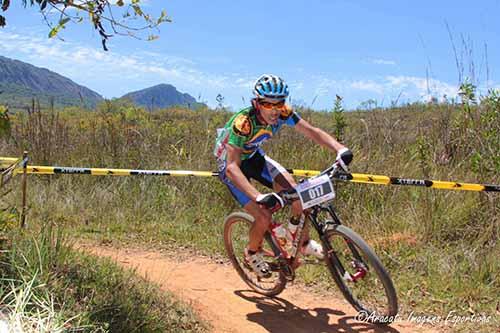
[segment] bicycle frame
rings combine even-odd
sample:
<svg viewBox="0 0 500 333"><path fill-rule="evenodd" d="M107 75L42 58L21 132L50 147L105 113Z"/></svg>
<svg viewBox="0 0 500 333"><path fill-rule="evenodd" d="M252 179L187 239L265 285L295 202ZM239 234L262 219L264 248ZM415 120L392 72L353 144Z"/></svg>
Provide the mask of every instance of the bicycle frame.
<svg viewBox="0 0 500 333"><path fill-rule="evenodd" d="M299 259L301 254L299 245L302 244L305 233L304 232L308 222L314 227L325 248L323 249L326 257L330 259L338 270L340 274L345 280L354 281L364 276L364 273L358 276L348 273L337 256L335 249L331 248L326 237L326 232L328 228L337 225L341 225L341 222L336 213L333 205L331 202L327 204L315 206L302 213L300 217L300 221L296 232L296 236L292 244L292 248L288 258L284 257L284 251L276 239L271 232L266 233L266 237L270 243L273 251L276 256L280 266L276 268L284 273L286 278L291 282L295 277L295 269L299 267L300 263ZM366 265L355 247L350 242L346 242L348 246L357 260L365 266ZM318 215L322 212L327 212L332 220L318 221Z"/></svg>
<svg viewBox="0 0 500 333"><path fill-rule="evenodd" d="M244 281L253 289L259 293L268 296L275 296L283 291L287 283L294 280L296 269L303 263L319 263L307 260L301 261L303 241L311 225L316 230L323 247L323 259L333 279L347 301L360 313L374 314L376 316L369 322L385 324L390 322L382 320L388 316L395 317L398 309L396 292L389 274L376 254L364 240L355 232L342 224L334 206L332 193L333 189L326 179L322 178L285 191L277 193L284 201L286 205L295 200L300 200L303 207L307 207L301 214L295 237L291 241L291 247L286 246L275 232L276 224L271 223L264 236L266 245L262 252L268 257L267 262L272 273L267 280L258 276L256 280L251 268L245 262L245 258L241 257L242 253L236 254L232 243L236 243L239 252L245 241L238 237L233 239L232 225L243 223L250 228L254 220L250 215L243 213L234 213L226 218L224 232L224 239L227 251L234 266ZM331 180L338 179L339 175L334 165L321 174L328 174ZM376 289L372 295L356 292L366 290L362 288ZM321 194L317 189L326 189ZM313 194L318 193L319 197Z"/></svg>

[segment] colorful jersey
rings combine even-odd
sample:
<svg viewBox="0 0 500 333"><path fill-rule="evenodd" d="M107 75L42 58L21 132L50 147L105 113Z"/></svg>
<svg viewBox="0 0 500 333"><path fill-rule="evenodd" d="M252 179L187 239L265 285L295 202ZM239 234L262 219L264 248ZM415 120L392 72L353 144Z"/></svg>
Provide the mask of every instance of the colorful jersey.
<svg viewBox="0 0 500 333"><path fill-rule="evenodd" d="M263 153L260 147L263 143L279 131L284 124L293 127L302 118L287 105L286 110L282 112L276 125L262 125L258 120L256 114L256 110L252 107L244 109L232 116L230 120L226 123L225 127L217 130L216 146L213 154L220 160L225 160L227 154L226 145L229 144L242 149L243 151L241 158L245 160L251 157L255 152L259 151Z"/></svg>

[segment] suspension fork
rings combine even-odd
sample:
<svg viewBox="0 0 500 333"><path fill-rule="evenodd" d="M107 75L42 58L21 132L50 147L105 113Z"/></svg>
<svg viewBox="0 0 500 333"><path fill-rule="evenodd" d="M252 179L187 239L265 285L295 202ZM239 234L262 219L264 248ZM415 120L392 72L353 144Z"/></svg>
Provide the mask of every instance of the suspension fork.
<svg viewBox="0 0 500 333"><path fill-rule="evenodd" d="M359 254L359 253L355 247L349 240L345 239L345 241L347 245L353 254L355 258L365 266L367 267L363 259ZM336 213L333 204L329 204L327 208L327 210L335 223L336 224L341 226L341 222Z"/></svg>
<svg viewBox="0 0 500 333"><path fill-rule="evenodd" d="M321 210L328 212L331 217L333 221L334 225L341 225L341 222L336 213L332 204L325 208L319 208L313 211L309 217L317 232L323 244L325 255L325 259L330 261L333 266L337 269L340 275L346 280L355 281L363 276L360 275L360 272L356 272L354 276L347 272L339 259L335 250L331 247L327 237L326 233L328 226L323 223L318 222L317 217ZM360 256L357 250L354 246L349 240L345 240L347 245L353 254L355 258L366 266L366 265Z"/></svg>

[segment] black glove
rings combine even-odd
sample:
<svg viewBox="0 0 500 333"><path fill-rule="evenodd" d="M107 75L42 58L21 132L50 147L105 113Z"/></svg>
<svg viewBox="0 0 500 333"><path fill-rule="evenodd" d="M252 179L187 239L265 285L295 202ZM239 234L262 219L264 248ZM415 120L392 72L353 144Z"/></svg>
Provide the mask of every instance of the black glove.
<svg viewBox="0 0 500 333"><path fill-rule="evenodd" d="M348 148L344 147L337 152L336 162L346 171L348 171L348 165L350 164L353 159L353 154Z"/></svg>
<svg viewBox="0 0 500 333"><path fill-rule="evenodd" d="M257 196L256 201L259 204L264 206L270 210L271 212L275 212L281 208L285 205L284 200L276 193L269 193L267 194L261 194Z"/></svg>

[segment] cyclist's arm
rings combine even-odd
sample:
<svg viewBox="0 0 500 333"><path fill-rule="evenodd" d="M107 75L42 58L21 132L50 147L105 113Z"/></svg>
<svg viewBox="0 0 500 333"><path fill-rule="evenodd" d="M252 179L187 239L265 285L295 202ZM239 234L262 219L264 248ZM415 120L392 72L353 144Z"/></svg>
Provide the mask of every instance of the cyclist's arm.
<svg viewBox="0 0 500 333"><path fill-rule="evenodd" d="M226 174L227 176L236 187L242 191L249 197L254 201L260 193L247 179L242 172L240 168L241 162L241 156L242 150L229 144L226 146L227 152L227 156L226 163L227 161Z"/></svg>
<svg viewBox="0 0 500 333"><path fill-rule="evenodd" d="M340 143L330 135L324 131L319 128L313 126L303 119L300 119L294 127L297 131L306 137L318 144L329 149L334 152L338 152L341 149L346 147Z"/></svg>

